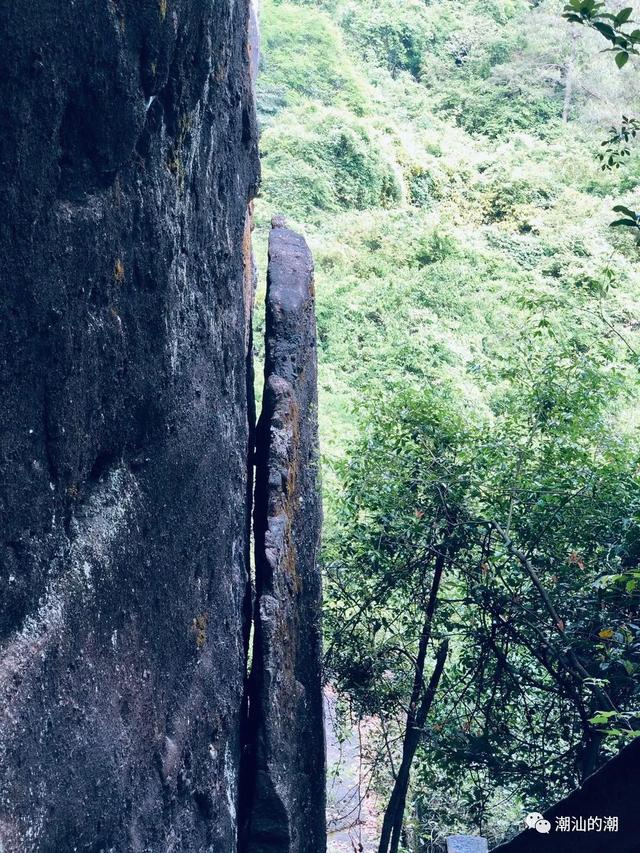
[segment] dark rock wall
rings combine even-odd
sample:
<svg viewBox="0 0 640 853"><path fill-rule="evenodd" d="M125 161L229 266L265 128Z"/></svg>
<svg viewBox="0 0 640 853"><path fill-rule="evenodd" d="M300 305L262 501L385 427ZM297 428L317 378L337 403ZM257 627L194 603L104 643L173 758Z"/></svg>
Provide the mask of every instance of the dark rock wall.
<svg viewBox="0 0 640 853"><path fill-rule="evenodd" d="M251 791L246 795L250 806L247 849L252 853L321 853L326 849L324 771L325 760L321 684L320 576L317 564L321 519L318 473L316 357L316 336L312 258L304 240L276 219L270 236L266 310L266 355L263 406L257 432L255 517L256 561L256 613L250 709L252 744Z"/></svg>
<svg viewBox="0 0 640 853"><path fill-rule="evenodd" d="M541 833L532 828L526 830L511 841L494 849L496 853L640 853L640 738L636 738L584 782L583 786L545 812L544 817L551 825L550 833ZM616 820L615 829L606 829L604 821L586 830L560 831L558 821L560 817L577 820L582 817L582 826L589 827L588 818L612 818Z"/></svg>
<svg viewBox="0 0 640 853"><path fill-rule="evenodd" d="M241 705L245 664L249 423L247 384L248 312L246 208L256 183L257 155L249 69L246 0L0 0L0 242L2 302L0 333L0 846L5 853L28 851L233 851L235 846Z"/></svg>

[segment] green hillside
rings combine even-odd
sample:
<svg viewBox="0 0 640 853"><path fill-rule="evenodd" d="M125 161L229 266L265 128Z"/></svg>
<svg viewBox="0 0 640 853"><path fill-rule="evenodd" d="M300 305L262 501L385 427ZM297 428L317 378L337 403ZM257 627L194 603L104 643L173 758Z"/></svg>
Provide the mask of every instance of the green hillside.
<svg viewBox="0 0 640 853"><path fill-rule="evenodd" d="M295 3L264 0L261 8L263 57L258 97L263 180L256 206L257 257L264 257L270 216L281 212L307 238L315 257L319 339L320 413L328 563L346 561L345 549L368 548L349 512L393 521L393 512L377 500L357 506L343 491L385 488L378 419L390 435L395 419L421 412L424 399L445 400L435 444L454 422L472 449L461 451L469 463L480 444L494 466L468 475L493 485L490 499L473 489L461 498L468 513L502 512L504 490L514 470L522 474L520 434L512 424L541 410L541 385L565 379L562 437L548 424L540 428L526 489L548 477L553 491L557 472L600 459L600 449L610 440L625 451L603 451L602 482L622 482L637 459L637 371L640 348L640 256L632 230L611 227L614 204L634 206L640 183L640 146L635 146L620 169L603 170L597 156L611 127L640 112L635 64L618 69L597 32L567 23L556 0L301 0ZM552 801L581 779L568 771L528 788L517 772L482 764L483 784L451 769L443 757L417 756L424 786L455 785L461 796L454 805L430 802L443 826L484 830L495 840L512 830L527 793ZM563 549L593 549L594 577L568 580L564 596L578 596L602 575L607 534L588 545L585 529L614 529L617 519L582 514L572 529L531 548L557 567ZM370 447L379 467L380 481L358 467L358 457ZM491 793L478 819L478 790L497 790L502 803L491 816ZM516 527L541 497L506 510ZM348 609L330 582L327 605L344 619ZM455 665L461 673L466 665L464 640L454 640ZM637 498L631 487L619 497L629 518ZM427 808L417 780L413 821ZM500 740L484 718L484 747ZM363 695L353 701L358 708L381 713ZM545 532L561 510L550 511L538 529ZM552 432L563 449L545 456ZM436 712L443 727L451 711L444 703ZM562 746L573 755L573 737L565 732ZM381 797L393 780L380 773ZM603 756L618 746L615 736L603 746ZM635 678L635 647L626 660ZM461 574L448 592L460 592ZM337 641L329 614L328 637ZM367 561L351 566L354 578Z"/></svg>
<svg viewBox="0 0 640 853"><path fill-rule="evenodd" d="M571 51L571 27L559 18L560 4L516 2L352 2L278 3L266 0L261 8L263 62L259 84L263 185L257 206L258 240L262 239L272 212L282 212L308 239L316 260L320 342L323 446L328 456L340 452L353 427L352 409L369 383L454 383L481 407L494 384L496 367L547 321L558 335L578 335L598 322L606 268L615 267L617 287L603 300L607 318L633 338L640 288L636 246L632 238L609 228L614 203L631 202L640 178L640 151L623 171L602 172L594 156L608 128L625 110L633 113L633 70L618 72L589 34L579 34L577 80L568 124L562 121L564 95L560 72Z"/></svg>

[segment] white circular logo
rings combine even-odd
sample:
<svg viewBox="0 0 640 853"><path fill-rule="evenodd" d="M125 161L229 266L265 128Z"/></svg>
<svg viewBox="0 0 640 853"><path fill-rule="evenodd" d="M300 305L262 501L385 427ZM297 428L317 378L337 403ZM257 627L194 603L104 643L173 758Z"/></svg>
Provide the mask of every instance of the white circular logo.
<svg viewBox="0 0 640 853"><path fill-rule="evenodd" d="M525 821L527 828L531 829L535 828L538 821L543 821L543 815L539 813L531 813L526 816Z"/></svg>

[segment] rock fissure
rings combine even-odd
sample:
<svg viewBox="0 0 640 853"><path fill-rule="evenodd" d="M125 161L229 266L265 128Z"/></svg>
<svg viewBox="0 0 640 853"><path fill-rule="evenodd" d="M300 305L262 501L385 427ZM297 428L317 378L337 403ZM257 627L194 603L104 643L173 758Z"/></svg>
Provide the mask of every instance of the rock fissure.
<svg viewBox="0 0 640 853"><path fill-rule="evenodd" d="M320 688L319 579L315 562L321 514L316 479L315 360L310 257L301 239L282 227L273 230L270 271L267 412L255 428L251 319L256 277L251 250L251 203L259 179L253 87L258 55L256 16L245 0L168 0L136 3L89 0L80 7L37 0L28 7L0 2L5 51L0 56L0 248L3 258L3 310L0 317L0 844L3 853L64 853L76 850L137 853L324 850L324 767ZM254 490L257 552L255 607L250 585L250 546ZM247 680L250 634L254 622L253 668ZM270 803L276 803L271 830L264 820Z"/></svg>

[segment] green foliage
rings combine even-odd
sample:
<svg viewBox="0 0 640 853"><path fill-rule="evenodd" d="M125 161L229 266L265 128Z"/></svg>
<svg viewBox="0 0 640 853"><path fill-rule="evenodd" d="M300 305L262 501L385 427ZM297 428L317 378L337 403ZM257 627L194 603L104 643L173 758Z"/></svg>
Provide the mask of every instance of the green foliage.
<svg viewBox="0 0 640 853"><path fill-rule="evenodd" d="M317 107L301 112L292 111L280 117L278 124L265 132L262 139L265 189L271 200L282 212L300 220L309 219L319 211L360 210L375 206L389 207L398 202L401 194L400 186L395 172L374 134L364 122L345 112Z"/></svg>
<svg viewBox="0 0 640 853"><path fill-rule="evenodd" d="M622 69L627 63L631 55L636 56L640 55L640 29L629 29L633 24L633 7L627 7L615 12L609 12L606 3L595 0L571 0L564 8L564 17L572 23L586 25L593 28L610 43L617 68ZM606 150L598 155L602 163L603 170L619 167L630 154L628 143L636 137L639 124L636 120L623 115L621 129L612 128L611 136L601 144ZM621 204L614 208L615 212L624 213L624 218L619 218L610 224L614 227L626 227L634 229L636 235L640 227L640 215Z"/></svg>
<svg viewBox="0 0 640 853"><path fill-rule="evenodd" d="M389 70L392 76L403 70L418 78L421 71L423 55L430 45L432 37L428 16L424 4L418 0L387 0L383 3L378 0L369 0L369 2L349 3L342 12L341 24L353 44L371 61Z"/></svg>
<svg viewBox="0 0 640 853"><path fill-rule="evenodd" d="M520 363L509 363L510 386L493 398L491 415L478 419L459 396L440 389L399 393L393 400L373 400L363 435L340 468L343 487L333 534L327 547L329 667L335 683L352 697L361 713L377 715L390 726L406 706L420 626L423 587L436 554L447 554L443 592L436 616L434 640L446 633L454 640L454 654L422 747L418 787L429 792L435 783L470 794L466 826L498 837L490 807L491 796L478 798L478 776L486 790L547 805L593 770L593 743L599 748L603 723L615 738L632 736L640 723L636 716L640 660L639 595L627 596L609 580L609 573L638 559L633 547L639 534L640 486L635 478L639 446L614 428L607 411L624 388L605 346L584 353L573 346L557 345L536 360L527 347ZM495 531L494 519L506 527L518 553L528 555L542 584L561 617L550 611L526 565ZM602 703L611 700L615 706L617 730L611 724Z"/></svg>
<svg viewBox="0 0 640 853"><path fill-rule="evenodd" d="M519 178L515 178L504 170L498 168L487 172L484 190L485 222L511 222L516 225L519 231L526 231L528 227L528 219L533 210L546 211L553 206L557 190L553 183L544 179L532 180L530 176Z"/></svg>
<svg viewBox="0 0 640 853"><path fill-rule="evenodd" d="M601 144L606 150L598 153L598 159L601 161L603 170L609 170L615 168L619 168L631 155L630 142L635 139L640 128L640 121L623 115L620 128L612 127L608 138Z"/></svg>
<svg viewBox="0 0 640 853"><path fill-rule="evenodd" d="M447 522L442 510L441 473L443 468L462 472L457 458L463 441L463 422L443 392L423 399L412 393L401 393L393 408L377 398L373 418L341 469L343 490L333 546L327 548L329 582L327 620L329 642L328 665L337 685L345 688L355 698L362 713L392 716L406 704L414 671L407 661L407 649L414 647L423 617L423 599L441 529ZM459 490L446 501L451 504L460 499Z"/></svg>
<svg viewBox="0 0 640 853"><path fill-rule="evenodd" d="M617 213L622 214L622 217L610 223L612 227L629 227L635 229L640 230L640 213L634 211L623 205L617 205L612 209Z"/></svg>
<svg viewBox="0 0 640 853"><path fill-rule="evenodd" d="M612 45L611 49L614 54L616 64L620 69L628 62L630 55L640 55L640 29L635 28L631 29L633 22L632 18L633 12L633 7L626 7L614 13L607 11L606 3L595 0L571 0L564 8L564 17L572 23L585 24L595 29Z"/></svg>
<svg viewBox="0 0 640 853"><path fill-rule="evenodd" d="M554 130L549 124L560 119L561 108L558 99L544 93L531 92L521 80L502 81L498 83L481 80L450 94L441 100L440 108L455 117L456 122L468 132L484 134L493 139L504 137L515 131L530 130L544 137Z"/></svg>
<svg viewBox="0 0 640 853"><path fill-rule="evenodd" d="M418 165L414 165L408 170L407 179L410 203L419 207L429 206L437 196L438 191L436 182L428 170Z"/></svg>
<svg viewBox="0 0 640 853"><path fill-rule="evenodd" d="M632 119L604 134L639 105L628 64L620 71L601 48L601 33L563 21L560 0L453 0L443 3L366 0L267 0L262 10L263 69L259 84L263 185L256 207L257 258L263 257L270 215L284 212L310 241L316 267L320 407L326 534L328 660L333 679L359 714L374 714L392 749L402 731L418 629L437 551L452 549L425 672L441 636L452 638L443 684L416 758L408 814L419 847L421 828L436 821L439 832L479 829L497 842L517 824L525 796L542 805L562 794L637 728L639 547L637 461L640 278L634 193L640 183L640 152L634 149ZM508 530L515 547L527 555L564 624L556 626L532 577L490 523L495 520ZM384 798L391 780L388 749L378 755L377 788ZM611 208L618 198L621 227L609 228ZM566 656L573 648L588 678Z"/></svg>
<svg viewBox="0 0 640 853"><path fill-rule="evenodd" d="M267 0L261 12L261 41L262 65L259 80L259 112L262 118L267 120L281 109L297 104L306 99L313 99L327 106L345 106L360 115L364 113L366 101L361 84L342 48L340 32L325 12L307 7L302 15L300 8L290 3L277 3Z"/></svg>

